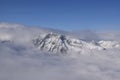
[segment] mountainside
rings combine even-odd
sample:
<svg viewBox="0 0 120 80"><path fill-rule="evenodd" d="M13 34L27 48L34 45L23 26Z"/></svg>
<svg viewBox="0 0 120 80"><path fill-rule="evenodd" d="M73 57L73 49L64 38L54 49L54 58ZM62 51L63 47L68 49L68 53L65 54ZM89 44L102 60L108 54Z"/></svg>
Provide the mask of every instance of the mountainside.
<svg viewBox="0 0 120 80"><path fill-rule="evenodd" d="M56 33L51 33L53 32L49 33L43 36L40 36L33 40L34 45L38 47L38 49L45 51L48 51L56 53L63 53L76 52L81 53L82 51L89 50L104 50L114 48L120 48L120 42L114 41L97 41L99 42L93 41L88 41L90 42L84 41L79 39L64 35Z"/></svg>

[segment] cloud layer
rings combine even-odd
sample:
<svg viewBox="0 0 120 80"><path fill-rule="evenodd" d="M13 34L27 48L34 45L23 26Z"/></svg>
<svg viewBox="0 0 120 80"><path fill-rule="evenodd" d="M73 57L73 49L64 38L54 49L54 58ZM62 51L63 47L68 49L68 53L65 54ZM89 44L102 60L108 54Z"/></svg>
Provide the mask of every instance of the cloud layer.
<svg viewBox="0 0 120 80"><path fill-rule="evenodd" d="M116 49L104 51L97 52L99 51L91 51L89 52L85 51L84 54L71 53L67 55L56 55L58 54L49 55L49 53L40 52L40 51L33 47L31 40L34 38L39 34L46 33L50 31L48 30L31 27L25 27L21 25L18 25L18 27L13 27L11 26L16 26L16 24L8 24L4 23L0 24L0 70L0 80L119 80L120 78L120 57L119 50ZM94 33L95 36L96 34L96 38L110 40L108 39L120 40L116 37L118 37L119 32L115 33L109 32L105 35ZM108 34L111 34L115 36L108 36ZM107 34L107 38L105 37Z"/></svg>

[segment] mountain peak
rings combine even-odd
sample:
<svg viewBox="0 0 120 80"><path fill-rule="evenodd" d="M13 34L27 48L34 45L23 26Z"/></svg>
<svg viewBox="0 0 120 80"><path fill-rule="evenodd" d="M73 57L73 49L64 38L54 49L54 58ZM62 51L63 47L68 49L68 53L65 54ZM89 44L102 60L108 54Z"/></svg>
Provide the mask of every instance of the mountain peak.
<svg viewBox="0 0 120 80"><path fill-rule="evenodd" d="M34 42L34 43L39 49L44 50L45 50L57 53L58 52L62 53L60 52L65 53L66 53L66 52L68 49L66 45L65 44L65 39L66 41L65 35L63 35L51 32L51 33L46 34L43 38L40 37L32 41Z"/></svg>

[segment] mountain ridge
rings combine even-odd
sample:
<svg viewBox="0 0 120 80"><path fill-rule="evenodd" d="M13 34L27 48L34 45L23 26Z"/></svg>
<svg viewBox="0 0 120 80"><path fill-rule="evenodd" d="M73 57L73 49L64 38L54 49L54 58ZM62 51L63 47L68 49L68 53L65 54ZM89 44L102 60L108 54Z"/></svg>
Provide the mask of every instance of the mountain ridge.
<svg viewBox="0 0 120 80"><path fill-rule="evenodd" d="M45 36L41 37L40 36L33 40L33 44L39 49L45 51L56 53L63 53L76 52L80 53L82 51L87 49L90 50L104 50L114 48L120 48L120 42L114 41L100 41L96 42L98 41L93 41L87 42L80 39L74 38L67 35L67 36L63 34L60 34L51 32L51 33L46 34Z"/></svg>

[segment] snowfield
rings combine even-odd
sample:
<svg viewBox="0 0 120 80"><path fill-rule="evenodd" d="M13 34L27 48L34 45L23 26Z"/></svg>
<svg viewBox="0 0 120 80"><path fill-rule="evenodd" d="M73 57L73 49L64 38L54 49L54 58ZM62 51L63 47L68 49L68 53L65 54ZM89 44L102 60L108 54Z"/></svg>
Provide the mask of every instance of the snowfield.
<svg viewBox="0 0 120 80"><path fill-rule="evenodd" d="M79 33L69 32L56 31L56 30L42 28L34 27L27 27L22 25L16 24L0 23L0 80L120 80L120 37L119 39L120 32L113 32L115 31L95 33L96 32L89 32L89 30L87 34L84 34L84 32Z"/></svg>

